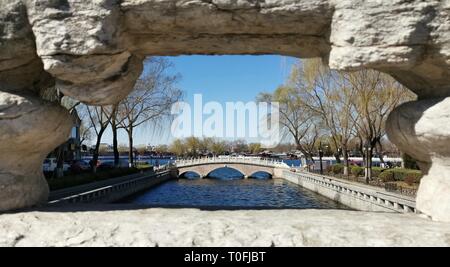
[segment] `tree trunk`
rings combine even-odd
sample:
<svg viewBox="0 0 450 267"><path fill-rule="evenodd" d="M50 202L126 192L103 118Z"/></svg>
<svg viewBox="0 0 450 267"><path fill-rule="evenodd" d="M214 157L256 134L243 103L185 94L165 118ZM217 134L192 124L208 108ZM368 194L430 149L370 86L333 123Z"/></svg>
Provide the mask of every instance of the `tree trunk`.
<svg viewBox="0 0 450 267"><path fill-rule="evenodd" d="M362 156L363 164L364 168L365 167L366 161L366 153L363 148L363 144L361 142L359 146L359 151Z"/></svg>
<svg viewBox="0 0 450 267"><path fill-rule="evenodd" d="M347 148L346 146L342 146L343 148L342 152L343 154L344 166L343 175L348 176L349 174L349 160Z"/></svg>
<svg viewBox="0 0 450 267"><path fill-rule="evenodd" d="M383 164L385 163L384 158L382 153L383 151L382 146L380 142L376 142L379 144L375 146L377 149L377 154L379 155L380 163L384 163Z"/></svg>
<svg viewBox="0 0 450 267"><path fill-rule="evenodd" d="M113 138L113 146L114 164L114 168L116 168L120 167L119 157L120 157L118 149L117 130L117 120L118 104L115 105L114 104L111 112L110 121L112 130Z"/></svg>
<svg viewBox="0 0 450 267"><path fill-rule="evenodd" d="M54 176L55 178L59 178L63 177L64 173L64 151L65 143L59 146L57 150L56 161L57 159L57 165L55 169L54 170ZM58 101L60 105L61 103L62 97L63 96L58 93Z"/></svg>
<svg viewBox="0 0 450 267"><path fill-rule="evenodd" d="M117 133L117 126L115 120L115 118L113 118L111 123L113 136L113 144L114 162L114 166L115 168L119 168L120 167L119 156L118 146Z"/></svg>
<svg viewBox="0 0 450 267"><path fill-rule="evenodd" d="M129 127L129 129L127 130L129 141L129 166L130 168L134 166L133 149L133 127Z"/></svg>
<svg viewBox="0 0 450 267"><path fill-rule="evenodd" d="M307 161L308 160L309 160L313 162L314 164L314 160L312 154L308 152L297 142L296 141L297 145L296 143L296 149L302 152L304 155Z"/></svg>
<svg viewBox="0 0 450 267"><path fill-rule="evenodd" d="M365 161L366 163L365 173L366 183L368 184L371 179L372 181L372 163L373 147L371 147L367 152L366 150L367 156L365 157L367 157Z"/></svg>
<svg viewBox="0 0 450 267"><path fill-rule="evenodd" d="M93 156L91 163L92 172L95 173L97 172L97 166L99 154L99 148L100 142L97 140L94 151Z"/></svg>
<svg viewBox="0 0 450 267"><path fill-rule="evenodd" d="M336 160L336 164L341 164L342 162L340 156L342 155L343 151L338 149L338 143L337 145L335 141L334 144L336 148L336 152L334 154Z"/></svg>
<svg viewBox="0 0 450 267"><path fill-rule="evenodd" d="M340 154L339 153L335 153L336 164L340 164L341 163Z"/></svg>
<svg viewBox="0 0 450 267"><path fill-rule="evenodd" d="M384 155L383 157L382 153L379 153L380 164L381 163L385 164L383 163L385 163L384 159Z"/></svg>
<svg viewBox="0 0 450 267"><path fill-rule="evenodd" d="M54 171L54 177L56 178L60 178L64 176L64 150L65 144L63 144L59 146L57 150L57 165Z"/></svg>
<svg viewBox="0 0 450 267"><path fill-rule="evenodd" d="M102 136L106 128L101 128L99 132L97 138L95 147L93 155L91 169L92 167L92 172L95 173L97 172L97 166L99 155L99 150Z"/></svg>

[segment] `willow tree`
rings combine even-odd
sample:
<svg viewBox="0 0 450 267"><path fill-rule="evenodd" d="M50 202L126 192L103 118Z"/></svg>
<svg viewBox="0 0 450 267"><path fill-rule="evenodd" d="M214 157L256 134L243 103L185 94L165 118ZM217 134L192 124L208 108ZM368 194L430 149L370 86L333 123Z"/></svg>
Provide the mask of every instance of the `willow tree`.
<svg viewBox="0 0 450 267"><path fill-rule="evenodd" d="M177 75L171 75L167 73L171 65L168 60L160 57L151 57L144 60L144 70L142 75L137 81L131 94L118 104L115 111L115 129L125 129L128 136L129 148L129 166L134 165L133 148L133 139L136 128L149 123L153 123L170 117L171 106L182 98L182 93L179 89L175 87L178 77Z"/></svg>
<svg viewBox="0 0 450 267"><path fill-rule="evenodd" d="M354 121L356 128L356 133L362 141L361 146L366 148L364 155L367 157L366 164L368 168L365 175L367 183L371 176L371 170L373 151L376 146L381 146L381 139L386 135L385 124L388 116L395 107L404 102L415 98L415 95L388 75L374 70L361 70L363 71L344 73L344 78L347 84L352 87L355 93L352 99L352 107L355 113L360 114Z"/></svg>
<svg viewBox="0 0 450 267"><path fill-rule="evenodd" d="M257 154L261 152L262 152L263 149L261 143L250 143L248 146L249 152L252 154Z"/></svg>
<svg viewBox="0 0 450 267"><path fill-rule="evenodd" d="M370 169L372 162L373 151L376 146L382 152L382 139L385 135L385 122L389 113L399 104L413 98L412 94L388 75L374 70L366 70L354 72L347 72L331 70L318 59L310 59L301 61L293 67L288 84L301 103L297 105L305 107L312 113L319 117L326 131L330 136L335 152L336 159L339 163L341 154L344 160L344 174L348 174L348 154L349 142L354 136L361 140L359 145L361 152L364 146L367 150L367 164L369 169L366 173L366 178L370 178Z"/></svg>
<svg viewBox="0 0 450 267"><path fill-rule="evenodd" d="M338 163L340 162L340 156L343 155L344 165L344 174L348 175L349 160L348 159L348 143L351 138L355 128L355 123L358 119L358 114L353 111L353 99L356 94L354 87L348 85L343 72L332 71L318 59L309 59L301 61L294 65L291 73L289 84L298 92L300 104L305 107L312 113L319 117L324 127L322 130L326 130L335 149L335 156Z"/></svg>
<svg viewBox="0 0 450 267"><path fill-rule="evenodd" d="M317 120L317 116L307 107L302 99L303 95L301 91L294 87L288 85L277 87L277 89L272 94L268 93L262 93L257 96L257 101L262 102L279 102L279 119L285 136L289 136L294 140L297 150L301 151L307 160L308 159L314 162L313 155L316 142L321 132L320 122Z"/></svg>
<svg viewBox="0 0 450 267"><path fill-rule="evenodd" d="M179 157L185 156L187 152L187 146L184 141L185 140L180 139L176 139L170 144L169 149L169 151Z"/></svg>
<svg viewBox="0 0 450 267"><path fill-rule="evenodd" d="M226 142L222 140L218 140L214 139L210 146L210 150L213 154L215 156L223 154L228 150L228 146Z"/></svg>

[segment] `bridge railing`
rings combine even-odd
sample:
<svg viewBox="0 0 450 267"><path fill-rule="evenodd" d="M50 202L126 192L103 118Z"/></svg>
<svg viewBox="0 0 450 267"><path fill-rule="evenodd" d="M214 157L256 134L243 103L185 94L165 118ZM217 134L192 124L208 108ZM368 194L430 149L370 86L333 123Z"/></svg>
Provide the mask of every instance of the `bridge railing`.
<svg viewBox="0 0 450 267"><path fill-rule="evenodd" d="M205 157L201 158L185 159L180 159L175 161L175 165L178 167L206 164L217 163L239 163L259 165L271 167L283 167L288 168L289 166L282 161L277 159L262 158L244 157Z"/></svg>
<svg viewBox="0 0 450 267"><path fill-rule="evenodd" d="M155 185L170 179L170 174L168 170L162 171L156 173L142 174L136 177L125 181L114 183L85 191L71 194L51 200L47 204L76 203L110 203L119 200Z"/></svg>

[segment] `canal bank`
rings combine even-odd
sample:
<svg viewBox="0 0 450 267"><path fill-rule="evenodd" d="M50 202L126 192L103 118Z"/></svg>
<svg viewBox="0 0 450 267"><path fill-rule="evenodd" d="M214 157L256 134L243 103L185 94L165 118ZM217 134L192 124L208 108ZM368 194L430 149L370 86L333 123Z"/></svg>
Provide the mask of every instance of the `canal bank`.
<svg viewBox="0 0 450 267"><path fill-rule="evenodd" d="M323 175L316 174L292 169L291 170L279 168L275 170L275 174L280 177L297 185L310 190L328 198L354 209L362 211L385 212L412 213L416 213L415 200L412 198L388 192L381 188L371 186Z"/></svg>
<svg viewBox="0 0 450 267"><path fill-rule="evenodd" d="M159 172L150 171L114 178L98 182L91 183L50 192L49 201L49 205L72 203L112 203L159 185L160 184L170 180L176 178L176 174L172 169L157 171Z"/></svg>

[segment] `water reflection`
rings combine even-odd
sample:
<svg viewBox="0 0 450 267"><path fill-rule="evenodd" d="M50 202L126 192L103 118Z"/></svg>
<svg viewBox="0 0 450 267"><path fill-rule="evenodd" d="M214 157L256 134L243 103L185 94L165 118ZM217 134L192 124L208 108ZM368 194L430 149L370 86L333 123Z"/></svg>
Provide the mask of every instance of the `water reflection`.
<svg viewBox="0 0 450 267"><path fill-rule="evenodd" d="M272 178L271 174L263 171L258 171L260 172L257 172L251 175L250 177L256 179L270 179Z"/></svg>

